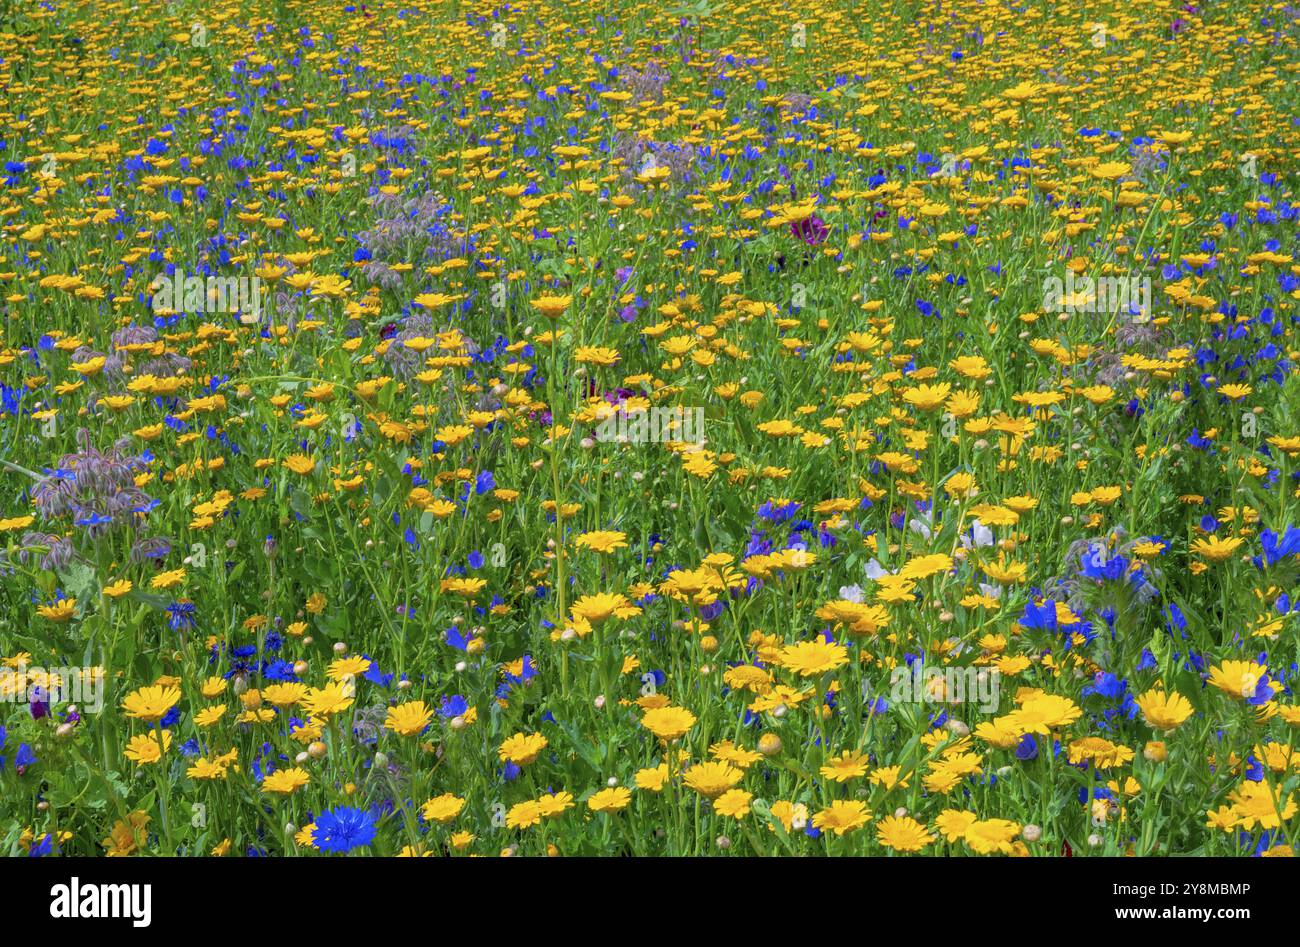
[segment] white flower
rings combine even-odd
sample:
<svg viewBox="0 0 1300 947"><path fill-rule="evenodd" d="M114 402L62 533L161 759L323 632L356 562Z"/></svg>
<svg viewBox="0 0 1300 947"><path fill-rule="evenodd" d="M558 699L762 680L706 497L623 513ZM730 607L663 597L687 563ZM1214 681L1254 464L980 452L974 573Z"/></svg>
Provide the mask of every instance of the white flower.
<svg viewBox="0 0 1300 947"><path fill-rule="evenodd" d="M932 539L931 520L929 512L912 517L908 523L907 527L927 540Z"/></svg>
<svg viewBox="0 0 1300 947"><path fill-rule="evenodd" d="M976 518L969 533L961 536L962 546L967 549L988 547L994 545L994 539L992 530L985 526Z"/></svg>
<svg viewBox="0 0 1300 947"><path fill-rule="evenodd" d="M867 563L865 567L865 573L867 578L873 581L877 581L883 576L894 572L897 570L887 570L873 557Z"/></svg>

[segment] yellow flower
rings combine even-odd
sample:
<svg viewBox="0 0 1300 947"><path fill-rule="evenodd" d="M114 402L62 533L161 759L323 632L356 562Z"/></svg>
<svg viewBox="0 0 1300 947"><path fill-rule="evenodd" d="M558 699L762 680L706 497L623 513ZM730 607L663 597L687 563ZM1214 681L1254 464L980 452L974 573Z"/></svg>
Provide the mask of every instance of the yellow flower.
<svg viewBox="0 0 1300 947"><path fill-rule="evenodd" d="M813 641L807 641L783 648L779 654L779 664L803 677L811 676L834 670L847 664L849 659L847 649L842 645L819 638Z"/></svg>
<svg viewBox="0 0 1300 947"><path fill-rule="evenodd" d="M642 718L642 725L660 739L666 741L670 741L680 738L696 723L696 718L688 709L672 706L650 709Z"/></svg>
<svg viewBox="0 0 1300 947"><path fill-rule="evenodd" d="M312 457L301 454L294 454L287 457L282 461L282 465L298 475L305 476L313 472L317 463Z"/></svg>
<svg viewBox="0 0 1300 947"><path fill-rule="evenodd" d="M148 722L159 721L180 699L181 693L178 688L170 686L145 686L130 694L124 699L122 707L128 717Z"/></svg>
<svg viewBox="0 0 1300 947"><path fill-rule="evenodd" d="M453 820L462 810L465 804L465 800L450 793L445 793L437 797L429 799L422 807L421 811L424 819L430 822L447 823Z"/></svg>
<svg viewBox="0 0 1300 947"><path fill-rule="evenodd" d="M594 812L617 812L629 805L631 801L631 791L625 787L620 786L603 789L592 795L587 802L588 808Z"/></svg>
<svg viewBox="0 0 1300 947"><path fill-rule="evenodd" d="M546 737L540 734L526 734L519 732L503 741L499 748L499 757L502 762L510 762L520 766L526 765L535 761L540 752L549 745Z"/></svg>
<svg viewBox="0 0 1300 947"><path fill-rule="evenodd" d="M592 364L606 367L615 365L618 361L620 356L617 350L606 347L588 346L579 346L574 355L574 360L579 363Z"/></svg>
<svg viewBox="0 0 1300 947"><path fill-rule="evenodd" d="M600 592L593 595L586 595L581 597L573 604L571 612L575 618L584 620L592 624L597 625L618 614L631 605L622 594Z"/></svg>
<svg viewBox="0 0 1300 947"><path fill-rule="evenodd" d="M860 828L870 820L871 814L865 803L857 800L836 800L813 816L813 826L821 830L840 836Z"/></svg>
<svg viewBox="0 0 1300 947"><path fill-rule="evenodd" d="M537 805L542 816L547 817L557 816L574 806L573 796L569 792L562 791L557 793L544 794L536 800Z"/></svg>
<svg viewBox="0 0 1300 947"><path fill-rule="evenodd" d="M1012 842L1021 830L1017 823L1003 819L991 819L973 822L965 831L962 838L973 851L980 854L989 854L995 852L1006 854L1012 852Z"/></svg>
<svg viewBox="0 0 1300 947"><path fill-rule="evenodd" d="M161 746L159 742L158 730L138 735L131 738L124 752L125 756L140 765L156 763L170 746L172 739L170 730L161 730Z"/></svg>
<svg viewBox="0 0 1300 947"><path fill-rule="evenodd" d="M266 776L262 783L262 791L283 795L290 795L310 782L310 776L307 771L299 767L284 769L278 769Z"/></svg>
<svg viewBox="0 0 1300 947"><path fill-rule="evenodd" d="M210 760L205 758L200 758L193 764L187 768L187 775L195 779L215 780L224 778L237 757L237 748L228 753Z"/></svg>
<svg viewBox="0 0 1300 947"><path fill-rule="evenodd" d="M750 811L750 803L753 795L745 790L732 788L725 792L714 801L714 811L720 815L734 818L738 820L744 818Z"/></svg>
<svg viewBox="0 0 1300 947"><path fill-rule="evenodd" d="M959 472L949 477L943 484L944 491L949 497L961 499L971 497L978 493L978 487L974 477L966 472Z"/></svg>
<svg viewBox="0 0 1300 947"><path fill-rule="evenodd" d="M707 798L714 798L731 788L743 778L743 772L724 762L710 761L692 765L686 772L683 780L685 785Z"/></svg>
<svg viewBox="0 0 1300 947"><path fill-rule="evenodd" d="M1255 696L1260 680L1267 674L1267 668L1251 661L1235 660L1228 660L1212 668L1207 682L1235 699L1247 699Z"/></svg>
<svg viewBox="0 0 1300 947"><path fill-rule="evenodd" d="M919 580L934 574L945 572L951 569L954 561L947 555L942 553L922 556L909 560L900 571L899 575L903 578L914 580Z"/></svg>
<svg viewBox="0 0 1300 947"><path fill-rule="evenodd" d="M299 702L308 693L308 686L300 682L295 681L270 684L262 690L261 694L265 699L278 708L290 707Z"/></svg>
<svg viewBox="0 0 1300 947"><path fill-rule="evenodd" d="M984 358L977 356L962 356L952 360L949 364L952 369L965 377L975 380L982 380L992 374L992 370Z"/></svg>
<svg viewBox="0 0 1300 947"><path fill-rule="evenodd" d="M1251 831L1257 826L1264 829L1275 829L1280 826L1279 813L1282 820L1289 820L1298 810L1293 794L1288 794L1285 799L1280 798L1280 790L1271 789L1267 783L1247 781L1237 790L1229 794L1233 811L1237 818L1237 825Z"/></svg>
<svg viewBox="0 0 1300 947"><path fill-rule="evenodd" d="M326 718L348 709L354 702L353 694L340 683L330 683L321 688L312 688L302 699L302 705L312 716Z"/></svg>
<svg viewBox="0 0 1300 947"><path fill-rule="evenodd" d="M1070 743L1068 749L1068 760L1074 766L1088 761L1095 769L1106 769L1125 764L1133 759L1134 751L1129 747L1115 744L1108 740L1095 736L1088 736Z"/></svg>
<svg viewBox="0 0 1300 947"><path fill-rule="evenodd" d="M659 766L642 769L637 772L634 778L637 788L645 791L656 792L661 792L668 780L668 768L666 764L660 764Z"/></svg>
<svg viewBox="0 0 1300 947"><path fill-rule="evenodd" d="M573 300L573 296L555 296L547 295L531 301L532 307L545 317L552 320L558 319L569 307Z"/></svg>
<svg viewBox="0 0 1300 947"><path fill-rule="evenodd" d="M1136 702L1145 720L1155 729L1167 732L1176 729L1192 715L1193 709L1189 701L1177 692L1167 695L1163 690L1151 690L1139 697Z"/></svg>
<svg viewBox="0 0 1300 947"><path fill-rule="evenodd" d="M194 719L195 725L202 728L206 728L211 726L218 722L226 714L227 708L225 704L205 708L194 715Z"/></svg>
<svg viewBox="0 0 1300 947"><path fill-rule="evenodd" d="M152 578L150 582L150 587L154 589L164 590L172 588L182 583L186 576L186 571L183 567L177 569L159 573Z"/></svg>
<svg viewBox="0 0 1300 947"><path fill-rule="evenodd" d="M369 671L372 663L369 659L355 655L337 659L329 665L326 675L329 680L341 683L349 680L353 680Z"/></svg>
<svg viewBox="0 0 1300 947"><path fill-rule="evenodd" d="M147 827L151 818L146 812L138 810L130 813L126 820L120 820L115 823L109 835L101 842L109 857L119 857L128 856L135 852L147 840Z"/></svg>
<svg viewBox="0 0 1300 947"><path fill-rule="evenodd" d="M506 816L506 825L510 828L526 828L540 823L542 815L541 809L537 802L531 800L527 800L511 807Z"/></svg>
<svg viewBox="0 0 1300 947"><path fill-rule="evenodd" d="M900 851L911 852L918 851L934 841L934 837L926 830L925 826L909 816L899 817L890 815L876 825L878 839L881 845Z"/></svg>
<svg viewBox="0 0 1300 947"><path fill-rule="evenodd" d="M1082 712L1070 699L1056 695L1040 694L1024 703L1021 707L1008 715L1008 725L1024 734L1050 735L1051 730L1066 726L1078 719Z"/></svg>
<svg viewBox="0 0 1300 947"><path fill-rule="evenodd" d="M949 842L954 842L964 837L967 831L979 819L975 813L952 809L945 809L935 821L935 825Z"/></svg>
<svg viewBox="0 0 1300 947"><path fill-rule="evenodd" d="M1226 539L1221 539L1217 536L1212 536L1208 540L1200 537L1192 544L1190 552L1212 562L1220 562L1231 556L1234 551L1242 545L1243 540L1237 537L1230 537Z"/></svg>
<svg viewBox="0 0 1300 947"><path fill-rule="evenodd" d="M1092 176L1105 181L1114 181L1131 173L1133 167L1125 162L1113 161L1098 164L1089 170Z"/></svg>
<svg viewBox="0 0 1300 947"><path fill-rule="evenodd" d="M929 412L941 407L951 392L951 385L944 383L929 385L925 384L904 390L902 397L905 402L915 407L919 410Z"/></svg>
<svg viewBox="0 0 1300 947"><path fill-rule="evenodd" d="M866 755L844 750L838 757L832 758L820 768L821 775L836 782L845 782L850 779L865 776L867 769L868 759Z"/></svg>
<svg viewBox="0 0 1300 947"><path fill-rule="evenodd" d="M591 531L580 535L574 540L577 547L589 549L598 553L605 554L621 548L629 548L626 539L626 534L616 531Z"/></svg>
<svg viewBox="0 0 1300 947"><path fill-rule="evenodd" d="M61 623L69 621L75 613L77 603L75 597L60 599L51 604L39 606L37 610L38 615L52 622Z"/></svg>
<svg viewBox="0 0 1300 947"><path fill-rule="evenodd" d="M410 736L418 734L423 731L432 718L432 710L421 700L417 700L400 704L389 708L384 726L388 729L402 736Z"/></svg>

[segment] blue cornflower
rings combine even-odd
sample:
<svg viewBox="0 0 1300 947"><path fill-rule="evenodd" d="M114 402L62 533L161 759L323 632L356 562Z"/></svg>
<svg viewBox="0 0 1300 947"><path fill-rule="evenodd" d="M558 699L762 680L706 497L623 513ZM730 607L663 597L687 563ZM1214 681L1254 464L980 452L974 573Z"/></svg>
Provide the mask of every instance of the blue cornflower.
<svg viewBox="0 0 1300 947"><path fill-rule="evenodd" d="M1038 752L1038 746L1036 741L1032 735L1028 734L1024 734L1021 739L1015 750L1015 755L1017 759L1024 761L1029 761L1037 758Z"/></svg>
<svg viewBox="0 0 1300 947"><path fill-rule="evenodd" d="M188 601L180 601L169 604L165 609L169 613L168 626L172 631L189 630L195 627L195 604Z"/></svg>
<svg viewBox="0 0 1300 947"><path fill-rule="evenodd" d="M314 843L322 851L344 853L370 844L376 834L376 826L370 814L364 810L346 806L339 806L334 809L325 811L315 821Z"/></svg>

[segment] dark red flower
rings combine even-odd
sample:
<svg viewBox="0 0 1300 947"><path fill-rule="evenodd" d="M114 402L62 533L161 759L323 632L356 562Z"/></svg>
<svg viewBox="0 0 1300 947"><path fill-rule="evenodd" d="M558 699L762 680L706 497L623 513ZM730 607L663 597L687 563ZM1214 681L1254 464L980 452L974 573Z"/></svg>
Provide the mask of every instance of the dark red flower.
<svg viewBox="0 0 1300 947"><path fill-rule="evenodd" d="M829 234L829 230L824 221L815 215L800 221L791 223L791 233L810 246L815 246L824 242Z"/></svg>

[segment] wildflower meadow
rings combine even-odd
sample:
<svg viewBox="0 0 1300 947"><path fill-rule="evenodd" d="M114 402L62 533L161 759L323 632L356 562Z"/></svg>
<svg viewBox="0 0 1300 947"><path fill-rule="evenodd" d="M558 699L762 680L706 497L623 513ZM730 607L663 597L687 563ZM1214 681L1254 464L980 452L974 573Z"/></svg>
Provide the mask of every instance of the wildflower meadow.
<svg viewBox="0 0 1300 947"><path fill-rule="evenodd" d="M1300 232L1300 6L1271 2L822 1L817 3L342 0L47 1L0 4L0 853L21 856L1292 856L1300 831Z"/></svg>

